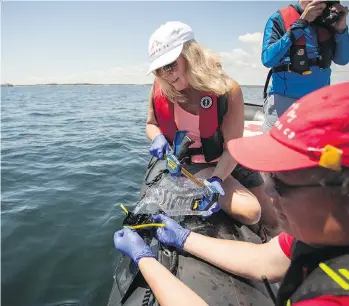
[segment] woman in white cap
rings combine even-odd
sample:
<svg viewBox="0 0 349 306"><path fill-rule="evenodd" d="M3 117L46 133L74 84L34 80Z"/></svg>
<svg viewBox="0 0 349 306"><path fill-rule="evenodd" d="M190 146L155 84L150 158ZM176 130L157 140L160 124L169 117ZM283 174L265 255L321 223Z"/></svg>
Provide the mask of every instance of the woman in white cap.
<svg viewBox="0 0 349 306"><path fill-rule="evenodd" d="M176 130L189 130L189 136L196 142L190 146L190 164L206 164L206 168L196 173L196 177L205 178L221 193L220 205L223 210L242 223L249 225L255 224L261 219L261 202L265 214L264 223L268 223L270 228L276 227L276 221L269 200L264 193L263 180L258 172L248 170L237 163L227 151L226 144L229 140L242 137L244 128L244 103L241 89L238 83L234 81L223 71L218 56L205 48L196 41L191 27L181 22L167 22L156 30L149 39L149 54L151 62L148 73L154 72L155 78L154 84L151 90L146 132L152 142L150 153L157 158L163 159L174 137Z"/></svg>

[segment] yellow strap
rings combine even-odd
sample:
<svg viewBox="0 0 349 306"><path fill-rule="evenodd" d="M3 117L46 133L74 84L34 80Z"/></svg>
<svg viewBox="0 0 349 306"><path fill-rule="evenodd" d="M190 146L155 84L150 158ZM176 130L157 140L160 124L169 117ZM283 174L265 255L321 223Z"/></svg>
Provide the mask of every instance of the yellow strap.
<svg viewBox="0 0 349 306"><path fill-rule="evenodd" d="M138 229L150 227L163 227L166 225L163 223L151 223L147 224L143 224L131 226L123 226L126 227L133 229Z"/></svg>
<svg viewBox="0 0 349 306"><path fill-rule="evenodd" d="M319 265L322 270L334 281L342 288L345 290L349 290L349 284L344 280L334 271L328 266L326 264L322 263L319 264ZM345 277L349 280L349 271L346 269L339 269L338 271ZM291 299L287 300L287 301L285 306L291 306Z"/></svg>
<svg viewBox="0 0 349 306"><path fill-rule="evenodd" d="M340 276L328 266L326 264L322 263L320 263L319 266L327 275L343 289L345 290L349 290L349 283L348 283Z"/></svg>
<svg viewBox="0 0 349 306"><path fill-rule="evenodd" d="M345 277L349 280L349 273L348 269L343 269L345 268L337 270Z"/></svg>
<svg viewBox="0 0 349 306"><path fill-rule="evenodd" d="M121 209L126 213L126 216L129 212L128 211L123 204L120 204Z"/></svg>

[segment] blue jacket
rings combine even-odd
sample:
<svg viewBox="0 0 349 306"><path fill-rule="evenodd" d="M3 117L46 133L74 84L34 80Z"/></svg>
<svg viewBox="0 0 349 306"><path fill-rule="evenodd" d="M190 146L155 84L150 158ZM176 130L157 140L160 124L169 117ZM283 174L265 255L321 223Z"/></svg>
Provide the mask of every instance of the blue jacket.
<svg viewBox="0 0 349 306"><path fill-rule="evenodd" d="M273 73L272 78L272 85L269 94L278 94L292 98L298 99L307 94L313 91L330 84L331 68L321 69L316 66L309 67L313 74L306 75L302 75L292 72L285 72ZM264 66L268 68L279 66L281 64L289 64L290 58L286 55L292 44L289 34L284 31L281 15L277 12L270 17L266 25L264 33L261 59ZM349 36L347 27L343 34L335 34L336 50L333 62L339 65L346 65L349 61ZM297 28L292 31L296 39L304 35L306 42L306 48L308 59L318 57L317 42L317 36L314 28L310 25L304 29ZM298 11L302 12L301 7L297 3Z"/></svg>

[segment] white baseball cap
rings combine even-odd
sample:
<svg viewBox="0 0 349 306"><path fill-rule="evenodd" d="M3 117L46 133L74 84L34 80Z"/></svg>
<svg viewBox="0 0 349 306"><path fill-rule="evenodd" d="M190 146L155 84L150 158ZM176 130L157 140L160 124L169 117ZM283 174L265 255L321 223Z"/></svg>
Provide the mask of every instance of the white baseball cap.
<svg viewBox="0 0 349 306"><path fill-rule="evenodd" d="M158 28L151 36L149 40L149 44L148 51L150 59L150 66L148 70L148 74L157 69L173 62L179 57L182 51L184 43L194 39L194 35L193 31L191 27L181 22L177 21L168 22Z"/></svg>

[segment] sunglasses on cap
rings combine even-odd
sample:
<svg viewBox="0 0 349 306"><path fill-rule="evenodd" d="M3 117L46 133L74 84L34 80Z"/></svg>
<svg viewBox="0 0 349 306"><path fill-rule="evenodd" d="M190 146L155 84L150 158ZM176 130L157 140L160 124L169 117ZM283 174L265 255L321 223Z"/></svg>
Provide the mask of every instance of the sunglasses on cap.
<svg viewBox="0 0 349 306"><path fill-rule="evenodd" d="M174 70L178 65L178 64L177 60L173 62L160 68L156 69L156 73L169 72L175 71Z"/></svg>
<svg viewBox="0 0 349 306"><path fill-rule="evenodd" d="M279 196L283 197L289 191L302 188L309 188L330 187L338 187L342 186L342 182L336 182L320 184L320 183L309 184L299 185L290 185L283 182L278 178L276 177L275 173L269 173L268 178L269 176L269 179L272 184L273 188L277 194Z"/></svg>

